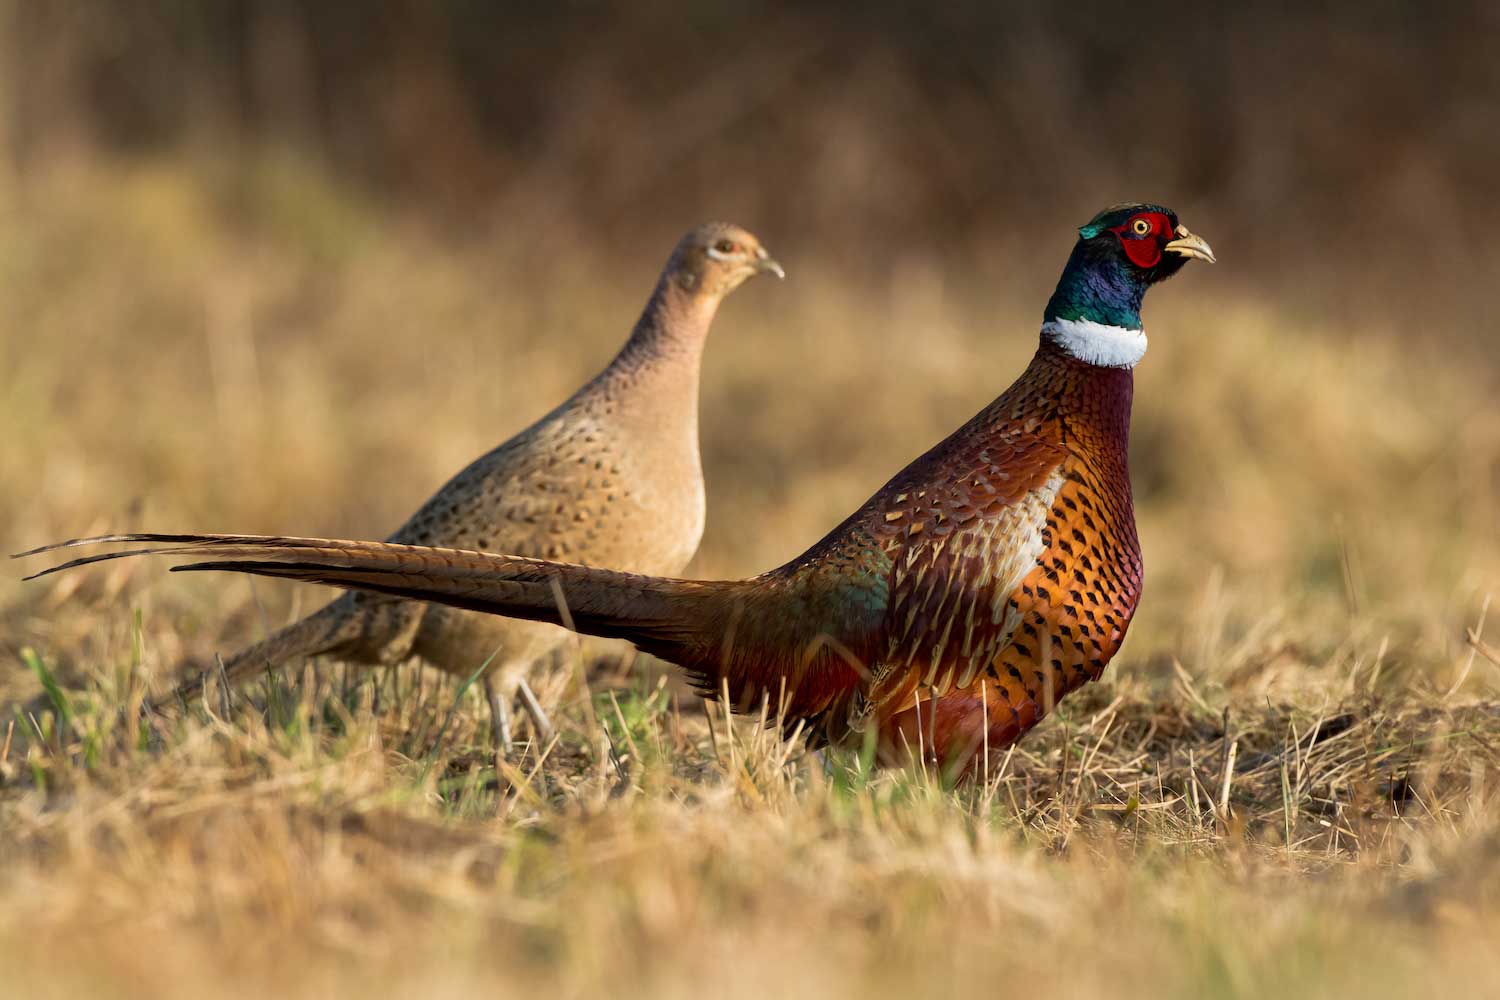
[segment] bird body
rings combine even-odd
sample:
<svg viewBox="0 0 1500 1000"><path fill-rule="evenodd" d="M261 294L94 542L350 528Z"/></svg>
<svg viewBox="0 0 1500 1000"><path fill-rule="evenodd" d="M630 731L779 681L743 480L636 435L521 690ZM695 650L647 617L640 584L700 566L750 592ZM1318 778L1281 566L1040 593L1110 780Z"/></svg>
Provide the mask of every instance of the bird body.
<svg viewBox="0 0 1500 1000"><path fill-rule="evenodd" d="M1123 642L1142 590L1142 561L1134 523L1127 460L1133 365L1144 350L1138 310L1146 287L1175 273L1189 256L1212 261L1210 248L1158 206L1136 205L1107 210L1084 227L1046 313L1039 348L1021 378L967 423L898 473L863 506L801 556L760 576L738 581L687 581L503 555L312 539L184 536L121 536L108 540L170 543L147 551L210 558L177 570L228 569L440 602L458 608L571 623L580 632L624 639L683 668L704 695L726 697L737 711L771 710L832 743L858 743L873 733L880 759L888 764L921 754L958 769L1017 740L1074 688L1098 677ZM73 561L75 565L130 553L111 553Z"/></svg>
<svg viewBox="0 0 1500 1000"><path fill-rule="evenodd" d="M699 372L708 331L722 298L754 273L781 270L750 233L732 225L711 223L690 231L675 249L628 341L607 367L546 416L470 464L433 495L388 540L395 543L483 549L647 573L680 573L696 552L705 523L705 494L698 442ZM524 669L564 640L567 633L553 625L470 613L440 606L353 592L226 660L225 673L232 683L300 656L326 655L362 664L391 664L414 656L451 673L467 677L489 662L485 683L500 744L509 744L508 690L524 684ZM201 688L201 679L178 690L186 698ZM539 726L546 726L533 700L527 701Z"/></svg>
<svg viewBox="0 0 1500 1000"><path fill-rule="evenodd" d="M979 746L1005 747L1040 720L1062 696L1099 674L1121 644L1138 601L1143 578L1125 458L1132 376L1127 369L1101 368L1072 358L1052 343L1043 343L1028 369L1008 391L885 485L860 510L808 551L782 567L694 602L680 597L703 589L650 591L621 610L643 629L625 636L684 669L707 695L726 691L734 708L753 712L765 698L787 718L808 720L830 742L848 742L876 729L882 758L891 761L926 746L942 759L969 758ZM587 578L559 577L574 617ZM670 619L670 628L649 630L660 616Z"/></svg>

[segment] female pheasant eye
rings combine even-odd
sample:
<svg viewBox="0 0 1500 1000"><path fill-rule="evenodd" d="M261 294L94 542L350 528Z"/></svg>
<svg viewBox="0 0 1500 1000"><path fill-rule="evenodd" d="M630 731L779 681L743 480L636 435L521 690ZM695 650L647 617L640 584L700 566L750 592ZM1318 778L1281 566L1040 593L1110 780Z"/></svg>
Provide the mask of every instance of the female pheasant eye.
<svg viewBox="0 0 1500 1000"><path fill-rule="evenodd" d="M732 242L728 240L720 240L715 244L714 249L721 254L732 254L738 252L738 247Z"/></svg>
<svg viewBox="0 0 1500 1000"><path fill-rule="evenodd" d="M1148 235L1152 230L1152 223L1148 220L1140 217L1133 222L1133 230L1136 235L1141 236Z"/></svg>

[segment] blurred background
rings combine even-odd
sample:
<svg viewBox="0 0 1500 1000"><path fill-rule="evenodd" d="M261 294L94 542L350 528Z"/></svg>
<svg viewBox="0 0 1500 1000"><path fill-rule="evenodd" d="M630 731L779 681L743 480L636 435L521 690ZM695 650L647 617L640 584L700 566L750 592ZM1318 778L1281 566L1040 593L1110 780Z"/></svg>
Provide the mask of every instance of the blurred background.
<svg viewBox="0 0 1500 1000"><path fill-rule="evenodd" d="M1232 675L1238 654L1336 670L1349 640L1390 639L1388 656L1442 687L1464 656L1462 632L1500 582L1500 352L1494 314L1500 218L1500 8L1491 3L1107 3L505 5L466 0L357 3L284 0L0 0L0 423L0 538L10 550L92 530L135 527L383 536L459 466L543 413L606 362L627 332L676 236L700 219L725 218L752 228L788 267L786 283L752 283L726 304L707 353L702 415L711 514L697 574L749 574L797 554L903 465L1006 387L1034 348L1039 315L1080 223L1115 201L1159 200L1215 246L1220 264L1191 267L1146 303L1152 350L1139 370L1132 456L1149 576L1145 604L1118 669ZM206 650L257 628L243 580L163 581L158 567L138 567L129 598L176 627L158 639ZM23 593L10 574L0 587L16 646L67 631L59 592ZM258 585L272 619L295 597ZM84 587L110 601L125 578Z"/></svg>

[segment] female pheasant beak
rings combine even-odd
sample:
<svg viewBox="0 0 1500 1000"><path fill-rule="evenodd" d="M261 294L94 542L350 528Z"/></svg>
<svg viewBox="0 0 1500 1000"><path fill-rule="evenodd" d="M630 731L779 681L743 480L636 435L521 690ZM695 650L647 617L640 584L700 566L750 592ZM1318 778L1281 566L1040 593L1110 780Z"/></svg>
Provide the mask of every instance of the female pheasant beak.
<svg viewBox="0 0 1500 1000"><path fill-rule="evenodd" d="M772 273L779 279L785 279L785 274L783 267L775 259L770 257L767 251L762 247L757 247L755 260L753 265L757 273Z"/></svg>
<svg viewBox="0 0 1500 1000"><path fill-rule="evenodd" d="M1179 224L1174 232L1177 238L1165 244L1163 249L1186 257L1199 259L1211 263L1217 262L1213 252L1206 241L1190 232L1185 226Z"/></svg>

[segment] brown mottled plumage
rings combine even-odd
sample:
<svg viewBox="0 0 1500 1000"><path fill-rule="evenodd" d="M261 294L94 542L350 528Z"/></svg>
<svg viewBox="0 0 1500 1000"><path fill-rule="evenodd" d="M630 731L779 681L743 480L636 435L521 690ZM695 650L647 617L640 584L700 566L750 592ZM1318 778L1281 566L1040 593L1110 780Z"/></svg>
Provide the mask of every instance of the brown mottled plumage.
<svg viewBox="0 0 1500 1000"><path fill-rule="evenodd" d="M584 633L623 638L684 668L705 695L724 693L739 711L757 711L764 702L832 742L852 742L874 732L881 760L891 763L920 751L950 766L968 767L982 748L1002 749L1034 725L1068 692L1099 675L1123 641L1141 591L1142 573L1126 458L1133 366L1146 347L1137 312L1146 287L1175 273L1188 257L1213 260L1209 247L1156 205L1108 209L1085 227L1046 313L1041 345L1024 374L994 402L891 480L865 505L802 556L757 578L728 582L683 581L502 555L316 539L143 535L91 540L169 543L165 548L135 550L212 559L176 569L242 571L434 601L460 608L559 621L559 592L575 627ZM70 566L134 553L112 553L73 561Z"/></svg>
<svg viewBox="0 0 1500 1000"><path fill-rule="evenodd" d="M680 573L697 550L704 526L705 498L697 430L700 362L710 324L722 298L755 273L782 272L753 235L733 224L709 223L693 229L678 243L627 343L608 366L552 412L472 463L432 496L389 540L400 543L498 551L589 565L608 565L644 573ZM539 728L547 725L524 680L524 669L562 641L567 634L556 627L365 594L347 594L306 618L235 654L224 665L231 683L299 657L324 654L359 664L389 664L415 656L449 672L467 677L488 660L493 664L484 677L499 744L509 744L507 689L518 687ZM178 689L179 696L193 696L203 683L200 679Z"/></svg>

